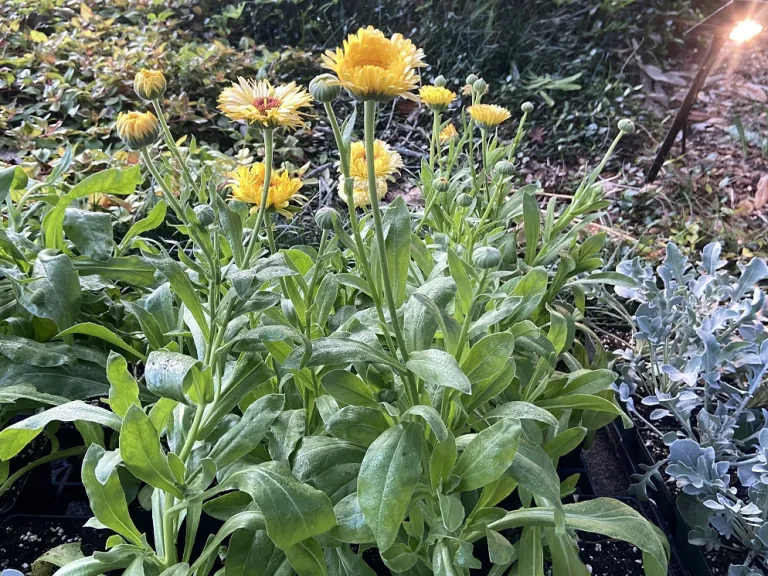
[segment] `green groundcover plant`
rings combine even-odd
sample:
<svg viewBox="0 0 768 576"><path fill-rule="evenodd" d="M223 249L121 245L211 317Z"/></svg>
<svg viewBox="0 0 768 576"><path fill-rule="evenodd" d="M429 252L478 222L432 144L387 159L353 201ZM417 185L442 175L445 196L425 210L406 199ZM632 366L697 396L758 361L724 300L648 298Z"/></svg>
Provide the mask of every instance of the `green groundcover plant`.
<svg viewBox="0 0 768 576"><path fill-rule="evenodd" d="M349 207L348 227L331 207L316 211L322 234L318 247L275 248L273 224L303 202L301 177L273 166L273 131L301 126L312 98L302 87L241 79L219 96L220 109L230 120L246 122L264 140L265 160L223 174L213 165L190 164L171 136L160 102L167 85L161 72L140 71L134 89L155 110L120 115L116 131L137 151L163 199L116 244L108 214L80 209L81 200L91 194L131 194L142 181L138 168L105 170L70 188L57 179L31 184L14 168L0 175L7 215L0 239L6 301L0 350L6 364L1 398L11 412L36 411L0 431L0 461L7 462L37 436L62 422L74 422L84 438L82 476L94 516L87 525L112 531L105 550L66 564L56 574L85 576L119 569L130 575L208 575L217 565L218 574L313 575L374 574L361 555L373 547L392 573L463 575L482 565L473 552L476 541L486 541L493 574L543 574L548 562L556 575L590 573L578 556L576 531L597 532L638 546L648 576L666 575L669 549L662 533L630 507L609 498L564 504L579 477L558 480L557 461L583 442L587 435L620 415L600 343L582 323L586 283L632 283L625 275L601 272L603 236L582 234L605 204L597 178L621 133L600 165L583 179L569 204L539 210L534 186L513 189L514 159L531 105L525 104L515 140L503 144L493 134L511 112L482 101L488 87L482 79L470 78L472 105L458 115L462 133L442 118L456 97L441 79L419 91L434 119L430 153L419 173L425 209L412 214L401 197L383 209L378 203L403 162L389 144L375 139L376 105L396 97L414 98L423 55L409 40L367 28L323 56L330 73L313 80L309 92L325 107L339 153L339 194ZM91 364L99 379L92 389L57 388L56 378ZM146 234L164 222L168 210L184 240L171 248ZM356 110L340 123L331 105L343 90L362 106L362 131ZM131 518L135 505L152 511L152 534L143 534ZM224 522L216 534L198 533L203 513ZM591 360L583 342L589 338L598 351ZM621 122L620 133L631 132L631 122ZM161 139L169 155L155 153Z"/></svg>

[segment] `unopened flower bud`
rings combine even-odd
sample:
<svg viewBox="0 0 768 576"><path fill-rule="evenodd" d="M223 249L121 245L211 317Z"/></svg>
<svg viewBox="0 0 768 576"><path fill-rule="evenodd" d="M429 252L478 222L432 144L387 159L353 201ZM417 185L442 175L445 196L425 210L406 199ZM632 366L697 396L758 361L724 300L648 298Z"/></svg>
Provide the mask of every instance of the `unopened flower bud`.
<svg viewBox="0 0 768 576"><path fill-rule="evenodd" d="M140 112L132 111L127 113L120 113L117 118L116 127L119 137L130 147L136 149L141 149L146 147L157 141L160 133L160 126L156 117L150 112Z"/></svg>
<svg viewBox="0 0 768 576"><path fill-rule="evenodd" d="M329 206L326 206L319 209L315 216L315 221L319 228L323 230L333 230L335 221L338 217L338 212L333 208Z"/></svg>
<svg viewBox="0 0 768 576"><path fill-rule="evenodd" d="M440 177L435 179L433 185L436 191L440 193L443 193L449 190L450 184L448 179L444 177Z"/></svg>
<svg viewBox="0 0 768 576"><path fill-rule="evenodd" d="M498 267L501 264L502 258L500 251L493 247L484 246L479 248L474 251L472 259L474 264L481 269L490 269Z"/></svg>
<svg viewBox="0 0 768 576"><path fill-rule="evenodd" d="M339 96L341 87L339 86L335 77L330 74L322 74L315 77L309 84L309 91L315 100L322 103L327 103L333 101Z"/></svg>
<svg viewBox="0 0 768 576"><path fill-rule="evenodd" d="M470 74L466 79L466 84L470 85L474 84L474 82L478 80L478 76L474 74Z"/></svg>
<svg viewBox="0 0 768 576"><path fill-rule="evenodd" d="M457 205L464 208L471 206L473 199L469 194L465 193L461 193L457 195L456 200Z"/></svg>
<svg viewBox="0 0 768 576"><path fill-rule="evenodd" d="M136 74L134 81L134 89L136 93L141 99L149 101L155 100L163 96L166 90L167 86L166 80L162 72L158 71L143 69Z"/></svg>
<svg viewBox="0 0 768 576"><path fill-rule="evenodd" d="M215 219L215 215L214 211L210 205L204 204L194 206L193 210L197 218L201 225L206 227L212 225Z"/></svg>
<svg viewBox="0 0 768 576"><path fill-rule="evenodd" d="M524 113L528 114L532 112L534 110L534 106L531 102L527 101L521 105L521 109Z"/></svg>
<svg viewBox="0 0 768 576"><path fill-rule="evenodd" d="M446 79L443 75L439 75L439 76L435 78L433 84L438 87L445 87L447 83Z"/></svg>
<svg viewBox="0 0 768 576"><path fill-rule="evenodd" d="M486 82L481 78L476 80L472 85L474 91L479 94L485 94L488 87Z"/></svg>
<svg viewBox="0 0 768 576"><path fill-rule="evenodd" d="M515 167L513 163L506 160L503 160L496 163L494 169L496 173L504 176L508 176L515 173Z"/></svg>
<svg viewBox="0 0 768 576"><path fill-rule="evenodd" d="M618 123L618 127L620 131L626 134L632 134L635 130L635 125L631 120L627 119L621 119Z"/></svg>

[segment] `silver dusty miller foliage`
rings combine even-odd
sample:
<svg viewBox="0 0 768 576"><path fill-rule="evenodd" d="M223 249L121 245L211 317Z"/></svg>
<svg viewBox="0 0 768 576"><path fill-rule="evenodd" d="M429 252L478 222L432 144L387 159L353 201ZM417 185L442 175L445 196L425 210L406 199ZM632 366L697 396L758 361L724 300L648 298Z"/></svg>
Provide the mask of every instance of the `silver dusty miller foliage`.
<svg viewBox="0 0 768 576"><path fill-rule="evenodd" d="M675 481L682 494L678 500L679 509L691 527L690 542L712 549L734 540L748 551L743 565L732 566L728 576L755 576L768 559L768 429L763 429L768 423L766 373L768 366L768 334L764 312L767 295L757 284L768 277L768 266L759 257L740 265L737 277L724 270L726 261L720 259L721 245L713 242L704 248L699 264L692 264L673 243L669 243L664 261L654 270L637 259L620 263L616 270L636 280L636 287L616 286L617 295L636 303L634 347L617 351L620 376L613 388L635 420L659 436L669 448L668 458L651 466L642 466L645 473L636 475L632 493L644 498L654 479L662 480L662 472ZM647 418L637 410L637 401L653 409Z"/></svg>

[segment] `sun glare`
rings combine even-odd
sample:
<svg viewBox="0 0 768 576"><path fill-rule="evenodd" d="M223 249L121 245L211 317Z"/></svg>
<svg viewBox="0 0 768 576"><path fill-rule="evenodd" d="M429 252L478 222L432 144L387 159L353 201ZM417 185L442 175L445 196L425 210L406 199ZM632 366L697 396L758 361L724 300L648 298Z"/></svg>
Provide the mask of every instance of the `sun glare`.
<svg viewBox="0 0 768 576"><path fill-rule="evenodd" d="M763 30L763 26L754 20L748 19L739 23L734 27L729 36L730 39L738 43L743 43L749 41Z"/></svg>

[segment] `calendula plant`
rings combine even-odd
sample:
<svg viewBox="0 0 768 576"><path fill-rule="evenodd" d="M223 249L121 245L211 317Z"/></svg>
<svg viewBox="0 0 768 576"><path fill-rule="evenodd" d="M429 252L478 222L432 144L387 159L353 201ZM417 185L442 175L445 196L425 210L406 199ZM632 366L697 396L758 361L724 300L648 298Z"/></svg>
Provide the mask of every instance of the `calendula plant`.
<svg viewBox="0 0 768 576"><path fill-rule="evenodd" d="M511 113L480 101L485 88L478 79L463 134L445 148L451 134L440 118L454 98L449 90L421 90L434 115L431 152L422 169L425 212L412 215L401 197L382 209L379 203L402 163L391 144L375 139L377 104L401 97L414 99L424 54L407 39L365 27L323 58L327 73L310 83L310 93L325 108L339 151L339 191L349 210L349 226L328 206L317 211L320 245L275 249L274 218L289 216L304 199L301 178L274 166L273 134L303 125L312 98L302 87L241 79L220 95L219 108L230 120L244 122L264 140L264 160L226 174L190 167L170 134L159 99L165 84L156 73L137 77L137 91L155 110L123 114L116 124L121 137L137 150L187 240L172 255L137 234L132 250L156 271L157 285L129 290L123 297L138 323L131 335L136 354L127 361L124 340L99 332L115 348L106 361L109 409L77 401L45 410L0 432L0 460L7 461L52 421L80 421L112 429L111 436L94 437L84 458L82 476L95 517L89 524L113 531L106 550L62 567L57 575L88 575L123 569L127 574L208 575L219 560L225 573L324 575L373 574L362 553L374 547L391 572L411 574L466 575L481 564L472 551L477 540L486 539L494 573L544 574L545 557L556 574L588 574L575 546L575 531L591 531L626 540L641 549L650 576L666 574L668 551L664 535L630 507L607 498L564 505L562 498L574 491L577 477L558 481L557 461L621 411L611 395L612 371L591 368L577 336L582 276L598 267L601 238L580 242L579 231L601 201L592 172L556 219L554 203L546 212L543 230L532 190L511 193L514 151L524 133L523 122L512 145L503 145L489 132ZM152 510L153 534L142 534L132 520L121 479L128 474L144 484L142 502ZM343 89L363 107L362 132L357 132L357 108L341 123L331 105ZM455 221L465 207L449 200L448 191L459 184L479 212L464 228ZM216 534L198 534L203 513L224 521ZM525 257L519 256L512 224L525 228ZM159 163L152 147L162 139L172 160ZM622 279L592 275L589 281Z"/></svg>

